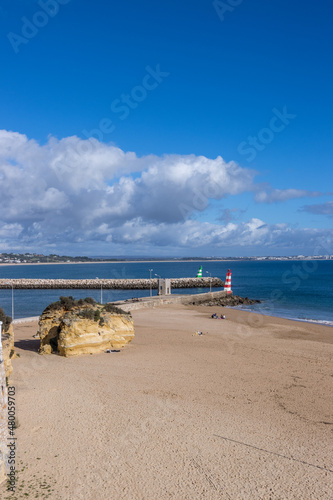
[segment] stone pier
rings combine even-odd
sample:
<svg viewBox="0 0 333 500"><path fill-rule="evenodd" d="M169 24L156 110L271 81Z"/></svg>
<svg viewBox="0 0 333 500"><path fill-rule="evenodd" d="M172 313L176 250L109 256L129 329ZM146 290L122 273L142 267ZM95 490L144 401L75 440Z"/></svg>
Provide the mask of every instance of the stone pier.
<svg viewBox="0 0 333 500"><path fill-rule="evenodd" d="M177 294L138 298L132 299L128 299L124 301L119 301L113 302L113 304L128 312L135 310L146 308L152 308L164 305L172 304L195 305L200 305L202 301L224 298L230 296L226 291L216 291L214 292L209 292L197 294Z"/></svg>
<svg viewBox="0 0 333 500"><path fill-rule="evenodd" d="M117 289L127 289L131 290L138 289L158 289L158 279L67 279L0 279L0 280L0 289L87 289ZM219 278L213 277L205 277L201 278L177 278L171 279L171 289L190 288L196 288L223 287L224 283Z"/></svg>

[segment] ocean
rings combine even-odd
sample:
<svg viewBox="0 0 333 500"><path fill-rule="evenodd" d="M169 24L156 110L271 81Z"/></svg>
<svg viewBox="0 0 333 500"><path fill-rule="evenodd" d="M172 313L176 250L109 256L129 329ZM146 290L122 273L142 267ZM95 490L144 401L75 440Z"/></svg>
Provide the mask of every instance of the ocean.
<svg viewBox="0 0 333 500"><path fill-rule="evenodd" d="M86 278L118 278L129 279L150 277L150 270L153 278L157 275L163 278L195 277L201 264L203 267L203 276L215 276L225 280L226 272L230 268L232 272L232 290L235 295L262 300L261 304L241 308L269 315L297 320L314 322L333 326L333 260L295 261L201 261L137 262L32 265L0 265L0 278L71 278L75 279ZM59 299L60 295L71 295L75 298L93 297L97 301L101 301L101 290L15 290L0 290L0 305L10 317L13 305L15 319L40 315L48 304ZM108 290L102 289L102 303L149 295L146 290ZM178 290L174 293L201 293L209 291L209 287ZM156 295L157 291L153 289L153 294Z"/></svg>

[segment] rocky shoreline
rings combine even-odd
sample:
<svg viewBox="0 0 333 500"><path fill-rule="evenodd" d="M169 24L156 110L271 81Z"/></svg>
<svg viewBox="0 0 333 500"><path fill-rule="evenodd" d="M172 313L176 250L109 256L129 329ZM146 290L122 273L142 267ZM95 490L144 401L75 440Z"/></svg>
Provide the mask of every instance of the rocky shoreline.
<svg viewBox="0 0 333 500"><path fill-rule="evenodd" d="M146 289L158 289L158 279L67 279L0 279L0 289L11 289L12 287L16 289L100 289L101 287L105 289L137 289L141 290ZM201 278L177 278L171 279L171 287L175 289L188 288L206 288L211 286L213 288L224 286L224 282L215 277L205 277Z"/></svg>
<svg viewBox="0 0 333 500"><path fill-rule="evenodd" d="M258 303L262 301L254 299L250 299L247 297L242 297L235 295L225 295L227 296L218 297L210 299L211 298L206 298L196 302L196 305L215 306L227 306L231 307L241 305L250 305Z"/></svg>

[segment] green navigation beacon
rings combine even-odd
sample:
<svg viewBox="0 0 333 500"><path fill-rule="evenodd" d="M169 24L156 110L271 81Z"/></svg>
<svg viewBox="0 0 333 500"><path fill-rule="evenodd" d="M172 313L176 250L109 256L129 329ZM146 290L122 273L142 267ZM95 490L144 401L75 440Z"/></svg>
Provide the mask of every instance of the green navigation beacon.
<svg viewBox="0 0 333 500"><path fill-rule="evenodd" d="M202 278L202 266L200 266L199 271L198 269L197 276L195 277L199 278Z"/></svg>

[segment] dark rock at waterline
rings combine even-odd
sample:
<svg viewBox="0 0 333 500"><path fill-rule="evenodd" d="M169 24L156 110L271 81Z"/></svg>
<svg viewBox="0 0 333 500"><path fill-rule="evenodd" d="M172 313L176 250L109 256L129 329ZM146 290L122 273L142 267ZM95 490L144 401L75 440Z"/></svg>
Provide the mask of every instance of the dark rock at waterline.
<svg viewBox="0 0 333 500"><path fill-rule="evenodd" d="M199 305L212 306L229 306L250 305L258 303L262 301L254 299L250 299L247 297L242 297L235 295L226 295L228 296L209 299L204 299L201 301L195 303Z"/></svg>

